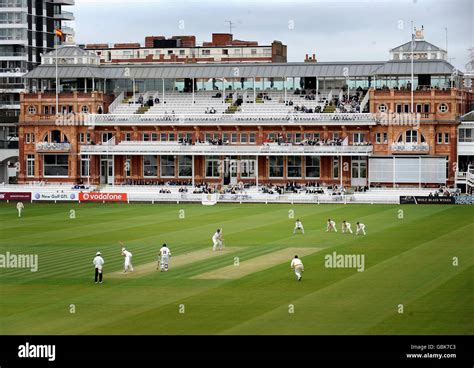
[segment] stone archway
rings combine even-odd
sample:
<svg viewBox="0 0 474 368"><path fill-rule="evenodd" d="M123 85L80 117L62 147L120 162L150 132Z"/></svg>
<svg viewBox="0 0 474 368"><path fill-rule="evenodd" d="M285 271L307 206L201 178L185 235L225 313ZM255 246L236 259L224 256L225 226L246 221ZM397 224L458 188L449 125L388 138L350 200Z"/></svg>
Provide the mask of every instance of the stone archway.
<svg viewBox="0 0 474 368"><path fill-rule="evenodd" d="M16 177L19 171L18 162L19 164L18 151L16 156L9 152L8 155L2 155L0 152L0 183L6 183L4 184L12 183L16 183ZM11 181L10 178L15 178Z"/></svg>

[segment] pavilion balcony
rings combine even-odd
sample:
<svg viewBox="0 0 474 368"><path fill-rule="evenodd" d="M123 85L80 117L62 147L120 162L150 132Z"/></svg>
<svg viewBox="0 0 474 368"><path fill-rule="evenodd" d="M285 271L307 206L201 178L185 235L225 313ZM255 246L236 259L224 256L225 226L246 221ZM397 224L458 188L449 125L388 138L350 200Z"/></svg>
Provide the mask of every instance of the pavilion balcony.
<svg viewBox="0 0 474 368"><path fill-rule="evenodd" d="M69 143L54 143L44 142L40 142L36 144L36 152L41 153L49 153L66 152L70 152L71 150L71 144Z"/></svg>
<svg viewBox="0 0 474 368"><path fill-rule="evenodd" d="M83 155L245 155L268 156L310 156L314 155L323 156L367 156L372 154L373 150L373 145L323 145L319 146L301 145L280 145L276 144L254 145L214 145L206 143L191 145L187 145L177 142L156 142L129 141L116 144L88 145L81 145L80 152Z"/></svg>
<svg viewBox="0 0 474 368"><path fill-rule="evenodd" d="M393 143L391 146L391 151L394 153L416 153L420 154L422 153L426 154L429 153L430 147L427 143Z"/></svg>
<svg viewBox="0 0 474 368"><path fill-rule="evenodd" d="M94 126L127 126L134 125L145 126L168 125L248 125L256 124L263 125L285 124L312 125L376 125L376 119L374 115L370 113L306 113L264 114L253 113L249 114L244 113L226 114L177 114L91 114L86 117L85 125Z"/></svg>

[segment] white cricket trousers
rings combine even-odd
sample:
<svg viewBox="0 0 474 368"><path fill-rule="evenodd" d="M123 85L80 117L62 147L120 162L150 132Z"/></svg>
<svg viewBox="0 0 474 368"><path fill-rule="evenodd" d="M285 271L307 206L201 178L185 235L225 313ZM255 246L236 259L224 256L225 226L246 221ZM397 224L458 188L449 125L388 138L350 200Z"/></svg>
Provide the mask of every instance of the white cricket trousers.
<svg viewBox="0 0 474 368"><path fill-rule="evenodd" d="M361 232L364 234L362 235L366 235L365 230L365 228L362 228L357 230L356 235L357 235Z"/></svg>
<svg viewBox="0 0 474 368"><path fill-rule="evenodd" d="M162 256L160 262L160 269L163 270L168 270L169 262L169 257L167 256Z"/></svg>
<svg viewBox="0 0 474 368"><path fill-rule="evenodd" d="M295 235L297 230L301 230L303 235L304 233L304 227L302 226L300 227L295 227L294 229L294 233Z"/></svg>
<svg viewBox="0 0 474 368"><path fill-rule="evenodd" d="M298 281L302 276L302 272L304 271L304 267L301 265L297 265L299 266L296 266L294 271L296 276L297 276Z"/></svg>
<svg viewBox="0 0 474 368"><path fill-rule="evenodd" d="M132 263L130 258L125 258L124 269L125 272L129 271L133 271L133 268Z"/></svg>
<svg viewBox="0 0 474 368"><path fill-rule="evenodd" d="M218 240L214 241L216 240L213 240L213 251L216 251L217 248L222 249L222 241Z"/></svg>
<svg viewBox="0 0 474 368"><path fill-rule="evenodd" d="M348 232L352 234L353 234L353 232L350 226L349 227L345 227L345 229L343 226L342 232L344 233Z"/></svg>

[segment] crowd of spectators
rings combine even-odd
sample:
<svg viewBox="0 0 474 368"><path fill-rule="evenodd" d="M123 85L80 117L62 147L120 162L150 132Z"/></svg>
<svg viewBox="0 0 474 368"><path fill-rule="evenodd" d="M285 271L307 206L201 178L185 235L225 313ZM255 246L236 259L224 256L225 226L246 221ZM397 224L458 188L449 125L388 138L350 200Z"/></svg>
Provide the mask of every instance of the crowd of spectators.
<svg viewBox="0 0 474 368"><path fill-rule="evenodd" d="M294 112L311 113L320 113L324 110L319 105L313 108L309 108L303 105L298 105L294 106Z"/></svg>
<svg viewBox="0 0 474 368"><path fill-rule="evenodd" d="M195 184L195 189L193 190L193 194L202 194L200 193L209 194L216 193L217 191L216 186L206 183L202 182L204 183Z"/></svg>
<svg viewBox="0 0 474 368"><path fill-rule="evenodd" d="M280 132L275 138L268 139L266 143L276 143L279 145L289 145L312 146L341 146L344 140L342 138L326 139L321 139L315 138L311 139L309 138L305 138L298 142L294 142L290 139L289 139Z"/></svg>
<svg viewBox="0 0 474 368"><path fill-rule="evenodd" d="M454 192L450 191L448 187L444 186L440 186L436 191L432 192L430 192L428 196L431 197L441 197L439 196L447 197L456 196L454 195L460 194L460 189L458 189L453 193Z"/></svg>
<svg viewBox="0 0 474 368"><path fill-rule="evenodd" d="M124 185L144 185L165 186L189 186L193 183L189 180L182 180L168 181L153 179L127 179L121 184Z"/></svg>
<svg viewBox="0 0 474 368"><path fill-rule="evenodd" d="M360 101L360 93L358 92L354 95L343 95L342 101L338 99L336 104L337 110L338 112L343 113L359 113L361 112Z"/></svg>

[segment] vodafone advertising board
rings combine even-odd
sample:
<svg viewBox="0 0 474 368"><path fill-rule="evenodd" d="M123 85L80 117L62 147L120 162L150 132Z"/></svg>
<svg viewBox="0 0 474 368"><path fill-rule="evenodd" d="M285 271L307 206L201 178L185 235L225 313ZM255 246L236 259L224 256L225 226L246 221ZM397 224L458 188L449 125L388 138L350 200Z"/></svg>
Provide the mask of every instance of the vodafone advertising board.
<svg viewBox="0 0 474 368"><path fill-rule="evenodd" d="M95 192L80 192L79 195L79 201L93 201L98 202L96 201L104 202L102 201L109 202L120 202L127 201L127 193L117 193Z"/></svg>

